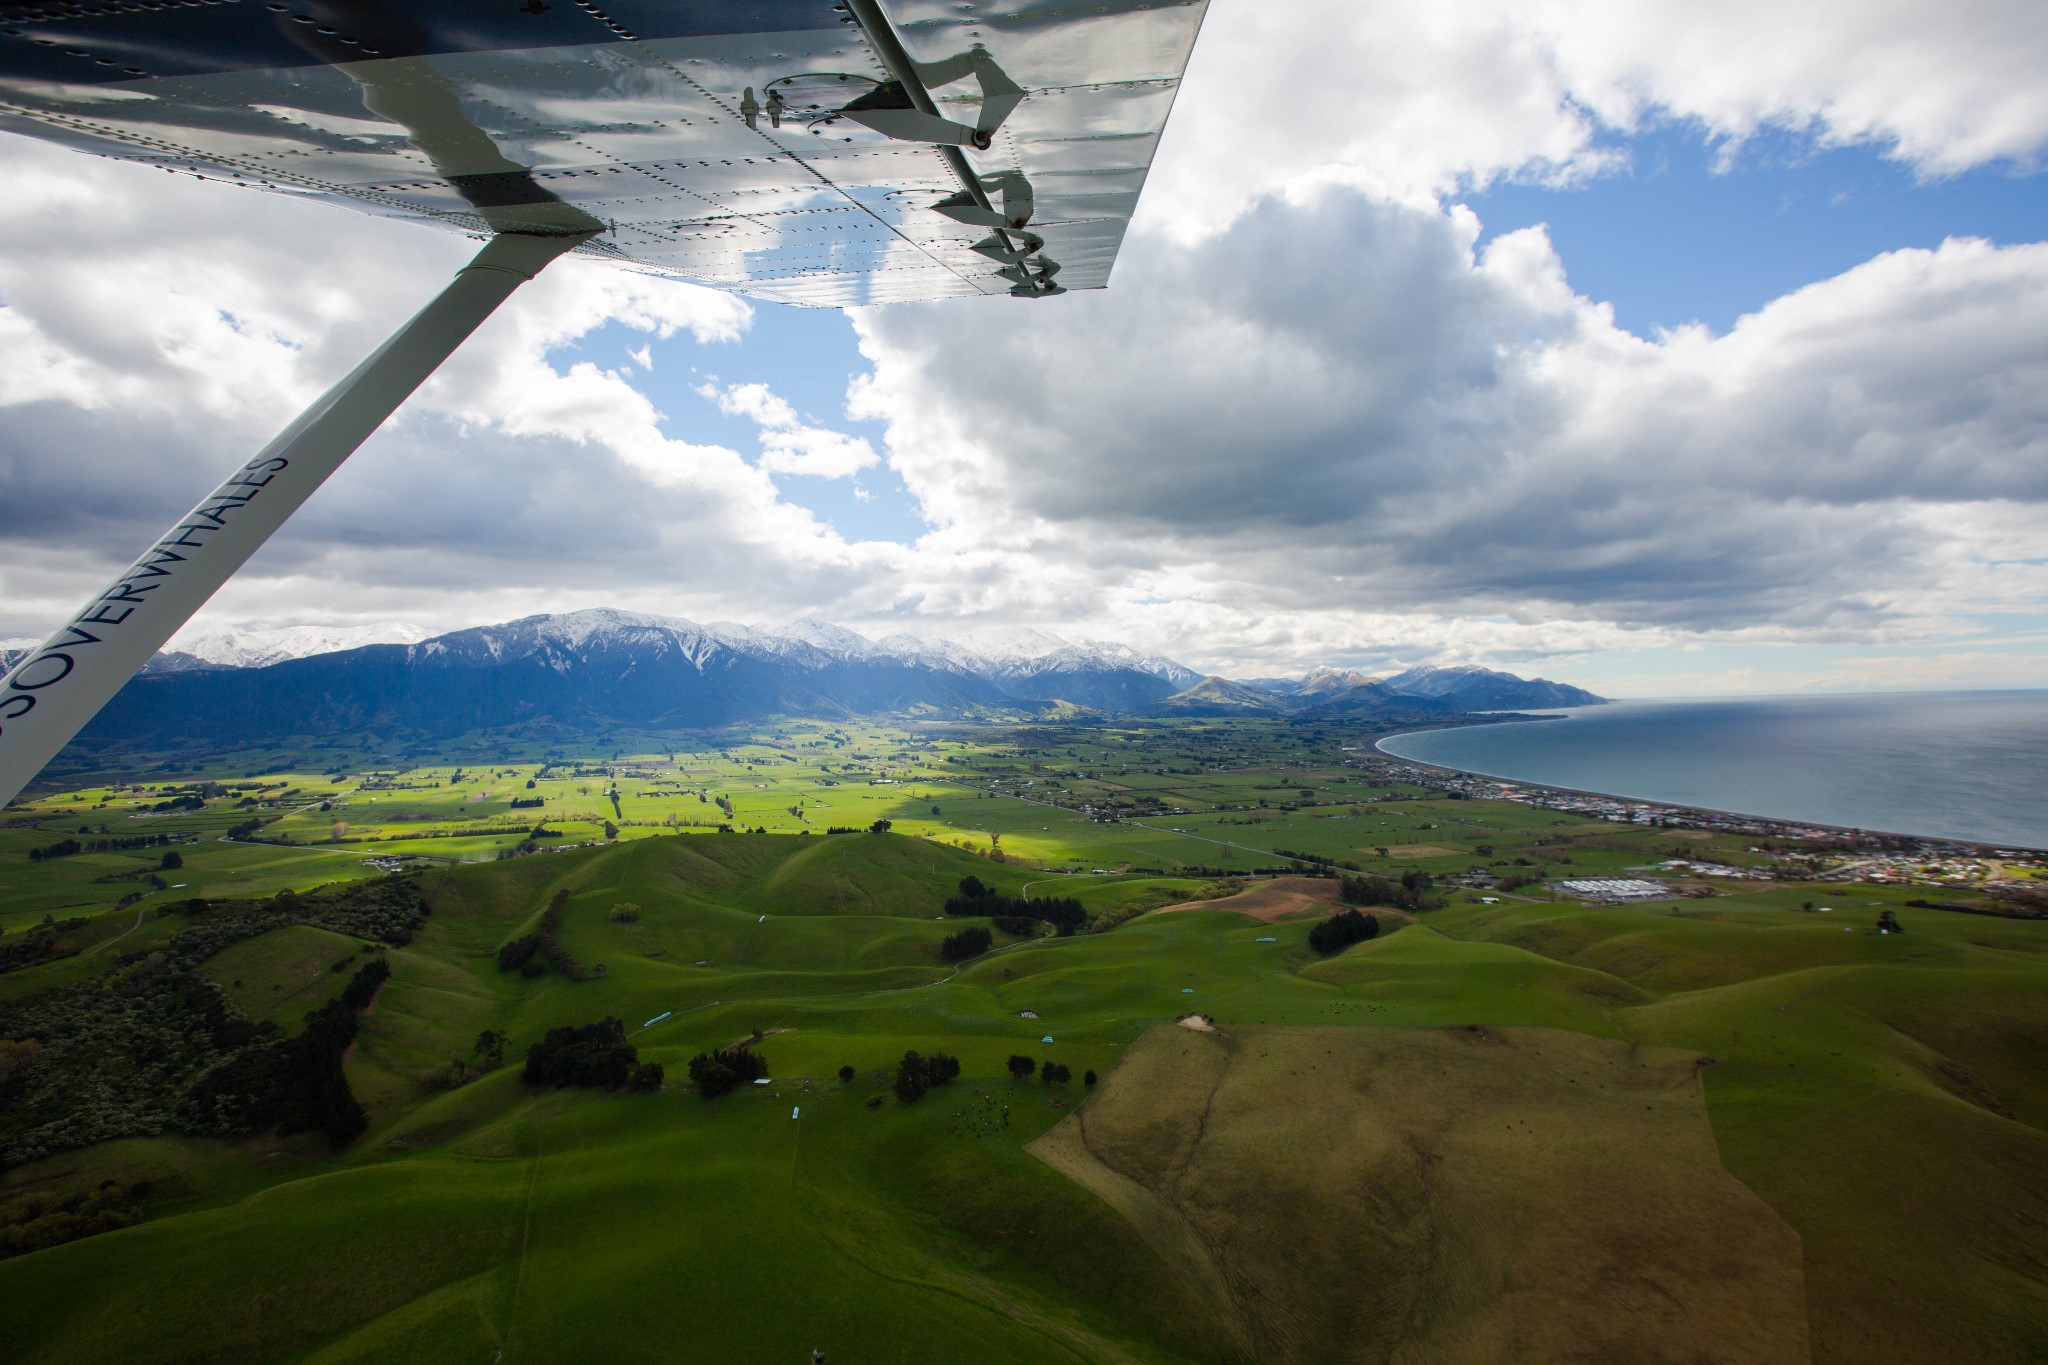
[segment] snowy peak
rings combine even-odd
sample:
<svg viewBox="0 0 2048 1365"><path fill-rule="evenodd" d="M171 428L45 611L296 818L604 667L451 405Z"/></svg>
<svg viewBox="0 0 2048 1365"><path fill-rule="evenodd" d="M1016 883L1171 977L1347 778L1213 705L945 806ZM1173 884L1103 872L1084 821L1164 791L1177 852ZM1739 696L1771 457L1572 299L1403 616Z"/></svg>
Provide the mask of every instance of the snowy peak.
<svg viewBox="0 0 2048 1365"><path fill-rule="evenodd" d="M1377 684L1379 680L1371 675L1352 669L1336 669L1325 666L1316 668L1303 678L1295 690L1299 694L1315 694L1334 693Z"/></svg>
<svg viewBox="0 0 2048 1365"><path fill-rule="evenodd" d="M936 642L951 644L985 660L997 663L1010 663L1036 660L1070 647L1072 643L1057 635L1029 626L985 627L965 633L955 641Z"/></svg>
<svg viewBox="0 0 2048 1365"><path fill-rule="evenodd" d="M180 633L152 663L152 670L203 667L249 668L381 643L414 644L429 638L429 632L407 622L384 622L347 625L309 625L216 632Z"/></svg>
<svg viewBox="0 0 2048 1365"><path fill-rule="evenodd" d="M831 657L845 659L865 659L888 654L865 636L853 630L809 616L796 619L773 631L756 631L758 636L804 643Z"/></svg>
<svg viewBox="0 0 2048 1365"><path fill-rule="evenodd" d="M877 693L930 688L949 696L1069 704L1111 712L1142 712L1178 697L1172 709L1249 711L1265 704L1291 713L1361 714L1437 701L1458 712L1598 704L1603 699L1581 689L1475 666L1415 667L1385 680L1355 669L1319 667L1298 679L1229 680L1205 676L1166 656L1144 653L1125 643L1065 637L1032 626L989 626L950 637L897 632L878 639L810 614L780 624L700 623L684 618L597 607L530 617L436 635L402 622L201 632L180 637L145 670L153 674L255 668L379 644L406 645L406 659L495 665L527 660L561 675L587 666L616 679L644 666L681 668L693 675L738 668L757 678L767 668L793 685L836 687L857 675ZM0 667L12 651L32 649L39 640L0 641Z"/></svg>

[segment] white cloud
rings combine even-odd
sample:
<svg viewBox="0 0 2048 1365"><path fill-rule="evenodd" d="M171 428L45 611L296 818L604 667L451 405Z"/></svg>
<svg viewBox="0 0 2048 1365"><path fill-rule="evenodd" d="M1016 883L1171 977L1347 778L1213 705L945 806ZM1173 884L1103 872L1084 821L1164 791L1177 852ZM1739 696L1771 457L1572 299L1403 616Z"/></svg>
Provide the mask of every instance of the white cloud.
<svg viewBox="0 0 2048 1365"><path fill-rule="evenodd" d="M1615 328L1609 310L1575 295L1541 231L1507 234L1476 255L1470 214L1396 206L1347 190L1258 204L1225 233L1190 244L1148 243L1110 291L1031 309L921 307L868 310L857 319L876 372L857 392L858 412L887 420L892 461L949 547L983 574L927 584L926 599L949 611L987 611L1006 592L1021 610L1094 616L1146 634L1230 640L1234 658L1281 657L1311 641L1324 652L1386 651L1427 621L1435 650L1458 653L1458 633L1482 632L1494 653L1601 638L1610 647L1709 633L1867 639L1953 628L1952 613L2042 600L2015 517L2048 501L2048 245L1997 248L1977 240L1890 254L1776 301L1721 337L1693 328L1650 342ZM1107 585L1143 588L1165 605L1120 607ZM950 361L970 346L984 363L968 374ZM1030 383L986 384L980 374L1030 375Z"/></svg>
<svg viewBox="0 0 2048 1365"><path fill-rule="evenodd" d="M760 467L766 471L831 479L848 478L879 463L879 457L866 440L808 424L787 401L774 393L766 384L755 382L729 385L721 389L707 384L700 390L727 414L747 417L758 425L761 451Z"/></svg>
<svg viewBox="0 0 2048 1365"><path fill-rule="evenodd" d="M1809 132L1825 143L1872 143L1931 176L1995 162L2032 163L2048 143L2048 21L2036 0L1807 0L1794 6L1767 0L1446 0L1425 6L1391 0L1298 0L1288 4L1213 4L1140 213L1145 224L1175 236L1201 235L1269 193L1299 194L1334 182L1413 204L1502 177L1570 181L1613 170L1627 160L1615 137L1659 118L1696 122L1715 137L1740 139L1768 125Z"/></svg>
<svg viewBox="0 0 2048 1365"><path fill-rule="evenodd" d="M0 470L0 632L40 632L107 579L235 460L264 441L443 284L474 248L460 239L278 197L243 194L5 138L0 146L19 194L0 203L0 406L7 432ZM672 439L630 374L551 357L608 321L660 338L686 335L707 346L739 339L752 310L733 296L568 259L520 290L209 606L201 626L218 629L241 622L405 618L447 628L597 597L630 606L727 614L834 603L886 571L901 547L847 542L805 509L781 500L768 473L730 450Z"/></svg>
<svg viewBox="0 0 2048 1365"><path fill-rule="evenodd" d="M645 383L664 337L715 347L745 336L752 312L729 296L566 261L521 291L209 608L202 624L403 619L444 627L596 602L709 617L820 615L878 627L1026 622L1122 640L1240 673L1437 660L1532 664L1685 649L1855 647L1825 667L1937 677L1929 648L2015 678L2040 645L1993 646L1976 620L2040 612L2048 590L2038 528L2048 496L2048 247L1960 242L1888 255L1772 302L1720 337L1696 328L1645 341L1616 328L1606 306L1578 295L1541 231L1508 234L1477 253L1479 224L1444 200L1502 176L1573 183L1620 169L1629 131L1675 119L1730 141L1771 126L1880 147L1925 175L2038 159L2048 140L2048 24L2038 3L1471 0L1432 4L1216 3L1110 291L1027 305L1005 299L866 311L858 321L875 373L855 386L855 414L888 422L887 458L935 528L912 546L850 541L777 492L775 475L853 478L881 462L870 443L810 422L769 384L715 385L706 396L759 428L759 456L671 437ZM472 248L460 240L311 204L211 186L0 139L12 192L0 211L0 633L40 631L106 577L239 453L255 448L441 285ZM644 334L617 371L560 356L612 321ZM1695 676L1740 686L1718 663Z"/></svg>

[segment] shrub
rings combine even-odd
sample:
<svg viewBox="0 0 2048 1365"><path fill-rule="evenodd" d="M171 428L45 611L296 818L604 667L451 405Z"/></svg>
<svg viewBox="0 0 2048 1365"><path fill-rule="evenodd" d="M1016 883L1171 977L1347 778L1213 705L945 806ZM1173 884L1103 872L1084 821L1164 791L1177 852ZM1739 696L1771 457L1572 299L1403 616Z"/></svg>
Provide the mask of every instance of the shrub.
<svg viewBox="0 0 2048 1365"><path fill-rule="evenodd" d="M841 1066L838 1071L838 1078L843 1084L850 1083L855 1078L856 1070L851 1064Z"/></svg>
<svg viewBox="0 0 2048 1365"><path fill-rule="evenodd" d="M523 969L534 958L538 945L538 935L529 934L507 942L498 949L496 961L498 971L503 972Z"/></svg>
<svg viewBox="0 0 2048 1365"><path fill-rule="evenodd" d="M1443 902L1431 898L1428 894L1433 886L1433 879L1427 873L1412 869L1403 873L1398 880L1375 874L1343 877L1340 882L1340 898L1346 902L1355 905L1388 905L1411 911L1439 908Z"/></svg>
<svg viewBox="0 0 2048 1365"><path fill-rule="evenodd" d="M623 1022L609 1016L594 1024L551 1028L542 1040L530 1046L521 1079L530 1084L615 1089L629 1083L637 1063L637 1049L627 1042Z"/></svg>
<svg viewBox="0 0 2048 1365"><path fill-rule="evenodd" d="M498 971L520 970L523 976L534 978L543 974L548 965L573 980L587 980L593 973L579 965L560 943L558 937L560 916L570 893L565 889L557 889L543 914L537 931L502 945L497 954Z"/></svg>
<svg viewBox="0 0 2048 1365"><path fill-rule="evenodd" d="M609 919L614 922L630 923L639 921L641 914L641 908L638 904L630 902L622 902L614 905L609 912Z"/></svg>
<svg viewBox="0 0 2048 1365"><path fill-rule="evenodd" d="M1007 1061L1007 1067L1015 1080L1020 1082L1031 1076L1037 1067L1034 1058L1023 1055L1011 1055Z"/></svg>
<svg viewBox="0 0 2048 1365"><path fill-rule="evenodd" d="M977 956L987 951L993 942L989 928L974 926L945 937L941 946L941 955L945 962L960 962Z"/></svg>
<svg viewBox="0 0 2048 1365"><path fill-rule="evenodd" d="M932 1087L949 1083L959 1075L960 1064L957 1058L937 1052L925 1057L913 1050L906 1052L899 1063L893 1087L897 1097L902 1103L912 1103L922 1098Z"/></svg>
<svg viewBox="0 0 2048 1365"><path fill-rule="evenodd" d="M1336 913L1313 927L1308 936L1309 947L1320 954L1328 955L1359 942L1375 938L1380 928L1376 917L1353 909L1346 909Z"/></svg>
<svg viewBox="0 0 2048 1365"><path fill-rule="evenodd" d="M1089 916L1078 900L1071 898L1024 899L1011 897L991 889L976 877L968 876L959 883L959 892L944 903L945 914L957 916L989 916L1007 933L1029 932L1015 926L1040 921L1052 924L1061 936L1069 936L1089 921Z"/></svg>
<svg viewBox="0 0 2048 1365"><path fill-rule="evenodd" d="M699 1052L688 1064L688 1073L701 1098L708 1100L730 1092L742 1084L748 1084L767 1075L767 1061L752 1051L749 1043L744 1042L717 1049L711 1053Z"/></svg>

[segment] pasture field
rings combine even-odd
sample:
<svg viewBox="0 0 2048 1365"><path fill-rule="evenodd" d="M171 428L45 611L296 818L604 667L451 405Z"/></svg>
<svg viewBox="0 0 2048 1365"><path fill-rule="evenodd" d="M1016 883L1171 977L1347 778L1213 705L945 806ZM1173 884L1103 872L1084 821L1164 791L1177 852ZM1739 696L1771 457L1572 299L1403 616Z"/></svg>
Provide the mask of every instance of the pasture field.
<svg viewBox="0 0 2048 1365"><path fill-rule="evenodd" d="M1181 878L1287 869L1300 853L1385 873L1417 868L1441 876L1480 867L1596 877L1677 855L1742 866L1761 861L1740 837L1624 827L1503 802L1453 800L1384 776L1370 726L1190 721L1122 727L879 726L799 722L709 737L622 733L602 752L494 733L436 747L374 752L359 745L199 757L134 780L47 794L12 808L0 825L0 931L126 904L163 905L194 896L256 897L380 873L366 859L445 866L676 833L711 836L720 828L808 836L890 820L892 830L1077 881L1065 894L1116 902L1079 879ZM94 848L155 838L174 840L181 867L160 868L165 846ZM30 852L72 838L81 852L27 866Z"/></svg>
<svg viewBox="0 0 2048 1365"><path fill-rule="evenodd" d="M1711 895L1619 908L1440 884L1431 908L1378 911L1379 936L1325 957L1308 946L1330 883L1246 878L1309 853L1380 873L1642 868L1678 846L1732 865L1761 858L1740 844L1389 786L1348 734L1216 723L1127 731L937 732L809 725L695 749L618 743L601 758L438 754L420 766L191 774L44 797L0 831L0 951L41 931L55 946L0 973L0 1040L50 990L131 979L217 915L180 906L386 876L361 860L409 847L429 915L402 945L296 922L232 942L198 968L239 1015L293 1031L373 958L390 965L343 1065L369 1128L341 1151L312 1133L230 1140L162 1132L86 1142L0 1172L0 1209L141 1180L140 1222L0 1259L0 1334L10 1362L742 1360L927 1361L2035 1361L2048 1350L2048 924L1911 906L1908 888L1725 881ZM519 1063L549 1029L611 1016L667 1081L651 1093L530 1087ZM940 942L968 922L941 909L967 876L1009 895L1077 897L1095 922L1072 936L995 932L989 952L948 964ZM701 1100L685 1078L693 1054L753 1038L770 1082ZM906 1049L958 1057L960 1078L906 1104L890 1083ZM498 859L525 834L466 832L517 809L586 846ZM499 947L549 925L574 972L499 970ZM26 850L140 829L191 840L27 860ZM1011 1077L1014 1054L1070 1067L1066 1083ZM222 785L193 809L149 811L199 779ZM508 1036L502 1065L474 1046L487 1029Z"/></svg>

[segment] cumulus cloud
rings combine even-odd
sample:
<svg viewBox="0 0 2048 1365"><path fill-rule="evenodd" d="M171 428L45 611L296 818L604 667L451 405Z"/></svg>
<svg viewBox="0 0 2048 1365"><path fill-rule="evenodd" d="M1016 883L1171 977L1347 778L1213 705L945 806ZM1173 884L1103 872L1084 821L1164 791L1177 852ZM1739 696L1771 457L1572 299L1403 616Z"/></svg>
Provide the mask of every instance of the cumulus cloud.
<svg viewBox="0 0 2048 1365"><path fill-rule="evenodd" d="M1876 662L1970 635L1960 619L2039 615L2048 587L2037 530L2048 493L2048 245L1947 244L1889 254L1775 300L1728 331L1633 337L1577 291L1540 228L1482 240L1458 194L1501 178L1580 183L1624 167L1629 133L1661 121L1686 121L1730 148L1767 126L1880 149L1929 178L1984 164L2030 167L2048 144L2048 29L2036 4L1991 1L1692 5L1670 0L1461 0L1430 6L1305 0L1215 5L1109 292L865 310L856 319L873 372L855 384L852 415L886 422L885 450L806 418L769 384L711 384L705 396L758 429L757 454L674 438L647 385L658 340L688 338L703 374L748 333L752 310L730 296L566 260L520 291L211 605L202 624L400 618L440 628L598 602L699 616L780 619L803 612L885 628L1027 622L1130 641L1241 674L1435 660L1525 664L1718 641L1760 647L1835 641ZM0 139L13 192L0 210L0 634L40 632L104 580L237 457L257 447L440 286L473 248L451 236ZM933 528L912 545L850 540L778 491L777 476L851 479L887 463ZM640 334L618 370L574 357L574 344L612 323Z"/></svg>
<svg viewBox="0 0 2048 1365"><path fill-rule="evenodd" d="M1971 0L1938 6L1923 0L1812 0L1796 5L1750 0L1704 5L1681 0L1452 0L1423 6L1388 0L1301 0L1288 4L1216 4L1209 13L1141 212L1145 225L1176 236L1200 235L1267 195L1342 183L1413 204L1506 177L1568 183L1617 169L1628 156L1616 138L1657 120L1694 121L1713 137L1736 142L1769 125L1807 133L1826 144L1870 143L1934 177L1989 163L2033 164L2048 141L2048 23L2032 0Z"/></svg>
<svg viewBox="0 0 2048 1365"><path fill-rule="evenodd" d="M1111 291L1030 310L903 308L863 312L858 325L876 370L857 395L862 412L887 420L892 460L946 543L1077 568L1033 592L1067 591L1067 611L1124 613L1098 585L1147 582L1155 604L1124 614L1209 623L1245 640L1269 617L1343 619L1380 631L1388 614L1590 623L1658 633L1766 629L1849 636L1931 618L1988 577L1978 523L2048 499L2048 244L2000 248L1973 240L1890 254L1776 301L1720 337L1697 327L1648 341L1616 328L1607 308L1576 295L1540 229L1508 234L1479 252L1474 218L1329 188L1309 197L1264 200L1219 235L1134 255ZM965 374L950 359L971 345L986 363ZM981 373L1032 375L1030 384L987 384Z"/></svg>
<svg viewBox="0 0 2048 1365"><path fill-rule="evenodd" d="M101 162L10 138L0 143L20 192L0 205L0 407L7 433L0 457L0 634L43 630L105 581L199 494L353 365L450 277L475 246L428 230ZM570 259L554 266L491 318L208 607L210 622L407 618L446 628L591 599L672 611L686 592L692 608L725 615L837 602L885 571L900 547L850 544L805 509L781 500L768 473L730 449L672 439L632 374L560 358L567 346L606 323L713 347L738 341L749 327L750 305L729 295Z"/></svg>
<svg viewBox="0 0 2048 1365"><path fill-rule="evenodd" d="M808 424L785 399L779 397L765 383L753 382L724 386L704 385L699 392L716 402L722 412L751 419L758 426L761 451L759 466L766 471L832 479L850 477L879 463L879 458L867 440Z"/></svg>

